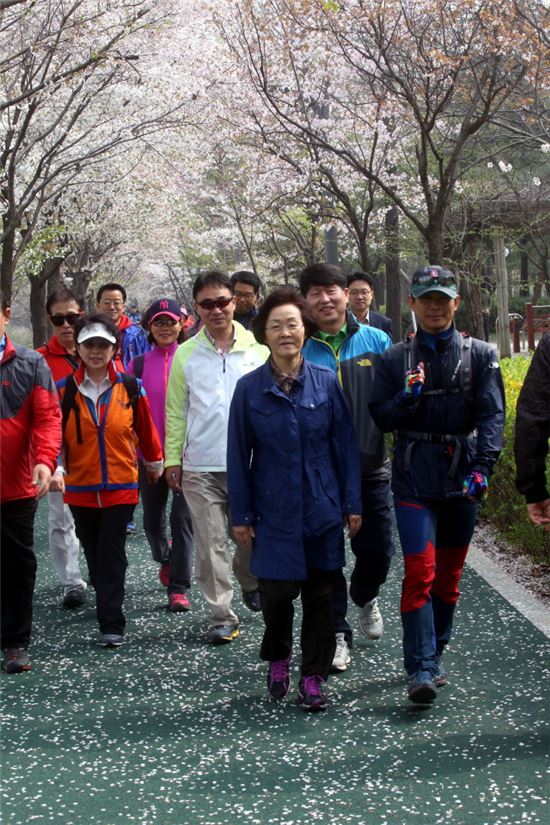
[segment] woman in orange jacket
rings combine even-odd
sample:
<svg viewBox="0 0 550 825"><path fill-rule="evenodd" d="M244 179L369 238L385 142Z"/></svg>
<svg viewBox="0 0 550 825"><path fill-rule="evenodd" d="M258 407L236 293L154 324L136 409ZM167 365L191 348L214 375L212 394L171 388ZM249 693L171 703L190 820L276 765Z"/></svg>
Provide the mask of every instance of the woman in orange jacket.
<svg viewBox="0 0 550 825"><path fill-rule="evenodd" d="M149 482L155 484L163 470L162 449L157 431L153 422L146 394L139 380L128 377L117 371L114 362L120 338L116 325L106 315L95 314L81 317L75 326L75 337L82 364L75 374L58 382L63 416L63 473L56 473L49 488L62 491L74 517L76 532L84 550L92 584L96 591L97 613L101 634L99 645L106 647L119 647L124 641L125 616L122 609L127 561L125 549L126 527L138 499L137 445L143 454Z"/></svg>

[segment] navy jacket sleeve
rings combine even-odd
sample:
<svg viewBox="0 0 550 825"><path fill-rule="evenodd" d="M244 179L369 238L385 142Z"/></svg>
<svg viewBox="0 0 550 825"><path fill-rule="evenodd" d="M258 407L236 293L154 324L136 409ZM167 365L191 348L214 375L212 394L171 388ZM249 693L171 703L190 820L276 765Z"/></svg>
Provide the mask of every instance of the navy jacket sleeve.
<svg viewBox="0 0 550 825"><path fill-rule="evenodd" d="M518 398L514 449L517 472L516 477L516 487L525 497L528 504L544 501L550 497L546 481L546 458L548 454L548 440L550 436L550 333L541 339L534 354Z"/></svg>
<svg viewBox="0 0 550 825"><path fill-rule="evenodd" d="M478 353L475 341L472 356L472 368L474 376L475 398L475 421L477 432L477 444L476 455L470 471L478 471L490 475L502 449L504 424L505 420L505 395L500 366L493 350L483 343Z"/></svg>
<svg viewBox="0 0 550 825"><path fill-rule="evenodd" d="M377 427L383 432L394 432L418 407L422 398L414 399L404 399L404 392L403 345L399 344L387 350L378 357L374 381L369 404L370 413Z"/></svg>
<svg viewBox="0 0 550 825"><path fill-rule="evenodd" d="M233 524L237 526L253 525L255 518L255 514L252 510L251 483L250 465L252 452L252 428L248 419L248 410L246 384L241 378L237 383L230 407L228 428L227 471L228 498Z"/></svg>
<svg viewBox="0 0 550 825"><path fill-rule="evenodd" d="M346 400L342 390L335 376L331 383L332 387L333 421L332 434L332 448L335 454L343 513L356 515L362 513L361 486L361 476L358 443Z"/></svg>

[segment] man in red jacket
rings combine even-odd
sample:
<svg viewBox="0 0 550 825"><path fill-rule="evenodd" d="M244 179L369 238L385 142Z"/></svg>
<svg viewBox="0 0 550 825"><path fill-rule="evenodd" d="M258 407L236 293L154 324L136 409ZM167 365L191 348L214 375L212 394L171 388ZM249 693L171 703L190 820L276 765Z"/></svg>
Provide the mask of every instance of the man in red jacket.
<svg viewBox="0 0 550 825"><path fill-rule="evenodd" d="M50 554L57 574L63 589L63 607L69 609L81 607L85 603L87 586L81 575L78 561L80 545L75 532L74 521L68 505L64 504L62 492L50 491L48 495L48 533ZM76 371L80 363L76 350L74 336L74 325L82 313L76 296L68 289L64 287L52 293L47 299L46 309L53 333L47 344L37 350L42 354L51 370L55 383Z"/></svg>
<svg viewBox="0 0 550 825"><path fill-rule="evenodd" d="M49 368L41 355L25 347L14 345L6 335L5 329L10 316L9 304L0 294L0 437L2 448L0 452L1 556L1 646L4 653L4 670L9 673L25 671L31 667L27 651L30 642L32 619L32 604L36 575L36 559L33 548L34 519L38 499L47 493L52 471L56 465L61 443L61 416L58 397Z"/></svg>

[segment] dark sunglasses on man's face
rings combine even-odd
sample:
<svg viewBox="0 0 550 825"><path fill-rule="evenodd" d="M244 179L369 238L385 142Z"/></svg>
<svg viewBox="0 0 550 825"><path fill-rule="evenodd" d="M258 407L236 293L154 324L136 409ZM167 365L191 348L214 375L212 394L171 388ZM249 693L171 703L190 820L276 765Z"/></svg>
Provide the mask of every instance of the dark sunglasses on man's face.
<svg viewBox="0 0 550 825"><path fill-rule="evenodd" d="M54 327L62 327L66 321L69 326L74 326L80 315L76 313L69 313L66 315L58 314L50 316L50 320Z"/></svg>
<svg viewBox="0 0 550 825"><path fill-rule="evenodd" d="M223 309L227 307L233 300L233 296L231 297L221 297L217 299L206 299L200 302L196 302L197 306L201 307L202 309L210 311L216 308Z"/></svg>
<svg viewBox="0 0 550 825"><path fill-rule="evenodd" d="M445 287L456 286L456 280L454 274L433 273L435 274L428 273L422 274L414 278L412 284L414 286L418 285L423 286L437 285Z"/></svg>

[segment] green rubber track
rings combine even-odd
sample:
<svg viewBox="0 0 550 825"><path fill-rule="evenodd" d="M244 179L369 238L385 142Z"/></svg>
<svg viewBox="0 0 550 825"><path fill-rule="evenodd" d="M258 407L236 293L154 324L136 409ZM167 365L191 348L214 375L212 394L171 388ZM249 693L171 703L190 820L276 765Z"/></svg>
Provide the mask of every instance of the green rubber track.
<svg viewBox="0 0 550 825"><path fill-rule="evenodd" d="M128 645L114 652L95 647L98 634L91 595L84 611L64 611L47 548L45 505L40 505L35 539L39 565L31 655L32 672L2 677L1 781L3 825L158 823L165 825L407 825L417 823L465 825L518 825L550 822L550 652L548 639L469 568L465 571L453 645L445 657L451 680L430 709L418 708L407 702L401 666L399 603L401 563L398 557L380 599L387 631L377 644L356 636L350 670L329 680L330 709L324 714L308 715L293 704L298 677L296 652L290 698L279 705L266 699L265 666L258 658L262 618L247 611L237 597L242 636L230 645L213 648L204 643L206 611L196 587L191 590L192 613L172 615L165 610L166 597L142 532L127 542L129 565L126 602ZM354 607L349 619L356 628Z"/></svg>

